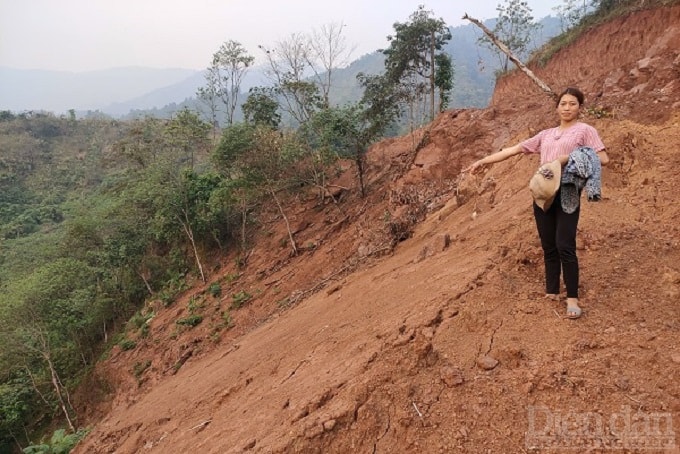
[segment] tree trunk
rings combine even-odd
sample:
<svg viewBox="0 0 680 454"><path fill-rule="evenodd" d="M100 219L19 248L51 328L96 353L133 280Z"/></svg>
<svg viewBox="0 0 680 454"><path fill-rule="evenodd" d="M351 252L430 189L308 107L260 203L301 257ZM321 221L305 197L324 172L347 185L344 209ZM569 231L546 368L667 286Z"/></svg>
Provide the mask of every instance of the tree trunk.
<svg viewBox="0 0 680 454"><path fill-rule="evenodd" d="M69 412L70 402L68 404L64 399L62 391L66 391L61 382L58 377L58 373L51 359L49 348L49 344L43 331L39 330L37 333L41 347L41 349L35 349L44 360L48 367L51 377L51 382L63 413L72 432L75 433L76 429L73 423ZM35 382L34 381L34 386L39 395L40 393ZM68 398L68 393L66 392Z"/></svg>
<svg viewBox="0 0 680 454"><path fill-rule="evenodd" d="M144 273L140 271L138 271L138 275L140 276L144 283L147 290L152 297L154 294L153 290L150 285L150 284L147 279L144 275Z"/></svg>
<svg viewBox="0 0 680 454"><path fill-rule="evenodd" d="M247 219L247 204L245 196L241 202L242 215L241 224L241 230L240 234L241 238L241 251L245 254L246 249L247 245L246 235Z"/></svg>
<svg viewBox="0 0 680 454"><path fill-rule="evenodd" d="M361 198L363 199L365 196L364 169L364 165L363 155L359 147L357 147L355 161L357 167L357 171L359 182Z"/></svg>
<svg viewBox="0 0 680 454"><path fill-rule="evenodd" d="M433 30L431 33L431 48L430 52L431 62L430 85L430 122L434 121L435 115L435 74L436 70L435 63L435 33Z"/></svg>
<svg viewBox="0 0 680 454"><path fill-rule="evenodd" d="M24 367L30 379L34 389L43 402L48 406L50 405L50 404L46 397L42 394L34 377L28 365L25 365Z"/></svg>
<svg viewBox="0 0 680 454"><path fill-rule="evenodd" d="M62 393L62 388L55 368L48 353L43 353L43 357L44 357L48 365L51 375L51 381L54 388L59 401L60 406L70 428L73 434L77 431L71 419L66 402L64 400Z"/></svg>
<svg viewBox="0 0 680 454"><path fill-rule="evenodd" d="M292 250L293 253L296 257L298 254L298 249L292 233L289 221L279 201L275 191L271 188L269 188L269 192L278 207L279 211L283 218L286 225L288 235Z"/></svg>
<svg viewBox="0 0 680 454"><path fill-rule="evenodd" d="M203 268L197 248L195 242L194 236L189 223L187 212L183 209L184 220L178 217L178 219L184 230L190 242L200 274L202 282L205 283L206 279Z"/></svg>
<svg viewBox="0 0 680 454"><path fill-rule="evenodd" d="M465 14L462 18L468 20L479 27L504 54L522 71L546 93L553 98L557 98L557 94L546 84L542 81L514 55L510 49L501 41L482 23L480 21Z"/></svg>

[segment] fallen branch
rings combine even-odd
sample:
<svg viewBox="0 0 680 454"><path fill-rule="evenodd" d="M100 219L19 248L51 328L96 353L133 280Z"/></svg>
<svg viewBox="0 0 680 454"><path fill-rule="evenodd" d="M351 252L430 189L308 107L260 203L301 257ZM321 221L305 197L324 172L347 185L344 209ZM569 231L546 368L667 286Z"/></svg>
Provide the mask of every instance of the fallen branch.
<svg viewBox="0 0 680 454"><path fill-rule="evenodd" d="M193 430L199 431L203 430L208 425L212 422L212 419L208 419L186 430L185 433L191 431L195 431Z"/></svg>
<svg viewBox="0 0 680 454"><path fill-rule="evenodd" d="M507 55L510 60L534 82L545 92L550 96L555 99L557 98L557 94L546 84L542 81L525 65L516 57L508 47L494 35L492 31L488 29L485 25L478 20L469 16L465 13L462 19L468 20L479 27L501 51Z"/></svg>
<svg viewBox="0 0 680 454"><path fill-rule="evenodd" d="M422 414L417 407L415 402L412 402L414 408L416 412L421 419L421 420L423 419L423 415Z"/></svg>

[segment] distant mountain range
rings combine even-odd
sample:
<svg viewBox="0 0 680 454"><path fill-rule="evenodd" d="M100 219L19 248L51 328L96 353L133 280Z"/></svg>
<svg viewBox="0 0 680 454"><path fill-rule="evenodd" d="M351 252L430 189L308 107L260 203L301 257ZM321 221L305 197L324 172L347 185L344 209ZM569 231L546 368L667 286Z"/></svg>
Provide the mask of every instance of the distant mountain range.
<svg viewBox="0 0 680 454"><path fill-rule="evenodd" d="M0 67L0 109L13 111L42 110L63 113L70 109L81 110L92 110L101 109L118 101L128 100L143 96L161 88L178 84L201 72L185 69L157 69L138 67L126 67L78 73L62 71L24 70Z"/></svg>
<svg viewBox="0 0 680 454"><path fill-rule="evenodd" d="M163 117L168 116L185 106L200 110L200 105L195 98L197 89L205 84L204 72L187 69L156 69L140 67L127 67L79 73L62 71L25 70L0 67L0 110L21 111L49 111L60 115L72 109L81 117L93 112L105 114L117 118L129 118L149 114ZM451 107L481 107L487 104L492 94L495 83L495 70L499 65L497 57L490 50L479 45L476 41L482 33L475 25L468 24L451 28L452 37L446 49L451 55L454 63L454 86ZM356 73L378 74L384 69L382 53L377 52L362 56L346 67L335 70L334 77L335 90L331 94L336 101L343 102L354 100L360 96L360 90L356 82ZM537 47L559 32L560 23L557 18L548 17L541 20L542 29L536 38ZM241 86L244 92L254 85L266 85L263 68L252 68Z"/></svg>

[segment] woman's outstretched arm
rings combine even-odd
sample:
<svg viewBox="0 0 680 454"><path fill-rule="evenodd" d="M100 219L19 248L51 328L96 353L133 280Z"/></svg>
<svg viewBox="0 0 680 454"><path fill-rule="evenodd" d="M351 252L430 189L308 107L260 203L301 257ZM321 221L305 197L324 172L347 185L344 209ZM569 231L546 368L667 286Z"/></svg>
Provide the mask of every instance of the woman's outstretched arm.
<svg viewBox="0 0 680 454"><path fill-rule="evenodd" d="M474 162L469 166L462 171L464 172L470 171L468 172L474 173L482 166L499 162L503 161L515 155L519 154L522 150L521 144L517 144L508 148L504 148L497 152L487 156Z"/></svg>

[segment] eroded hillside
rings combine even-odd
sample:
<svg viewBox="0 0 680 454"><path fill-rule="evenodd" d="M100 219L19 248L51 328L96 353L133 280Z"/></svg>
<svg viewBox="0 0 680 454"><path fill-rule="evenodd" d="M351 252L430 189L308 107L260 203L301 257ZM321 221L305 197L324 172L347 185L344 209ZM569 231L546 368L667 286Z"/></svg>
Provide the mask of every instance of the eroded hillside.
<svg viewBox="0 0 680 454"><path fill-rule="evenodd" d="M579 85L588 97L584 120L598 128L613 161L603 172L603 201L583 204L578 238L584 317L576 321L563 319L564 305L542 298L542 257L532 217L527 182L537 163L533 157L517 157L476 176L460 175L460 168L478 157L524 138L555 121L552 102L519 73L501 79L488 109L444 112L433 124L411 136L380 142L369 151L369 192L366 199L357 198L351 166L338 181L336 199L320 204L313 194L290 202L290 213L301 255L290 257L283 223L276 215L261 219L263 231L245 266L237 271L232 262L215 264L212 280L223 285L223 294L215 298L198 286L169 308L156 303L148 334L130 351L113 350L76 402L94 429L74 453L401 452L516 453L552 447L577 447L577 453L625 442L630 453L643 449L640 443L664 443L678 453L680 416L680 208L676 200L680 160L680 6L637 12L589 31L535 73L553 87ZM233 327L227 329L219 313L242 290L255 297L233 313ZM205 321L194 329L178 329L176 322L199 303ZM643 424L658 421L656 433Z"/></svg>

